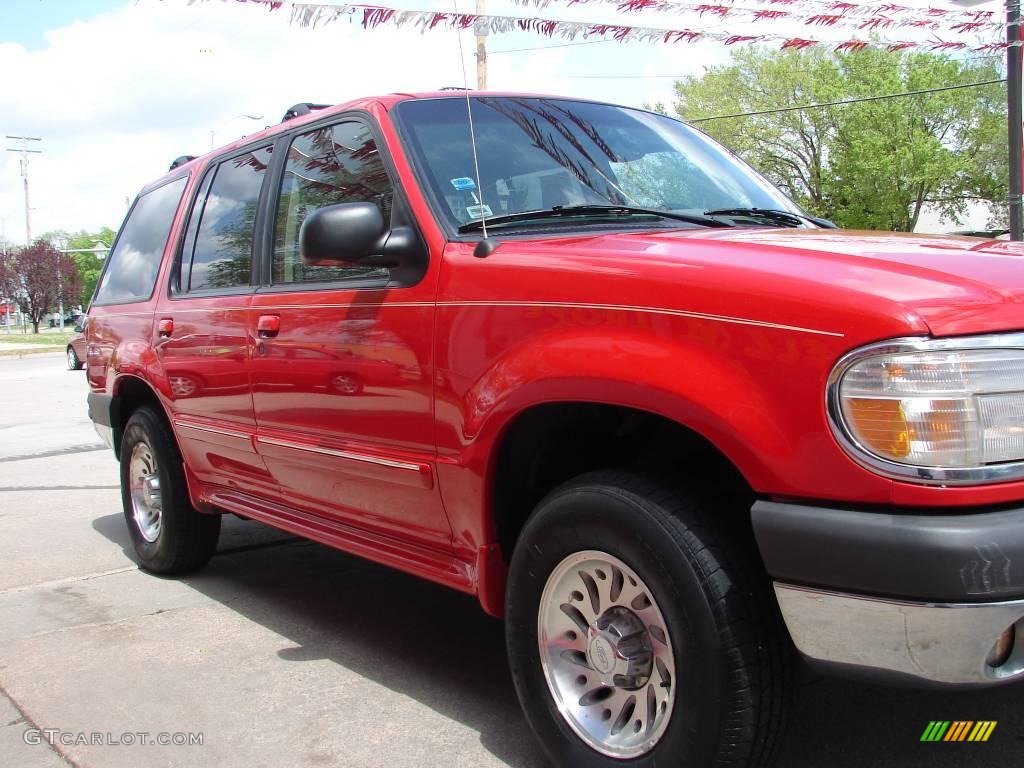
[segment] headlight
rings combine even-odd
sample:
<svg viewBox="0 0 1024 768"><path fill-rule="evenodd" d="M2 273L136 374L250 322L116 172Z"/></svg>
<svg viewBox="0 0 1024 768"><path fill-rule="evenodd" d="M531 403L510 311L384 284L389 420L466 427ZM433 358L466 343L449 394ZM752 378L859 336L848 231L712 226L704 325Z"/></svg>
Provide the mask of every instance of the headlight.
<svg viewBox="0 0 1024 768"><path fill-rule="evenodd" d="M839 441L856 460L883 475L939 484L971 484L1024 479L1024 333L937 340L909 339L870 345L845 356L834 368L828 383L827 404L831 425Z"/></svg>

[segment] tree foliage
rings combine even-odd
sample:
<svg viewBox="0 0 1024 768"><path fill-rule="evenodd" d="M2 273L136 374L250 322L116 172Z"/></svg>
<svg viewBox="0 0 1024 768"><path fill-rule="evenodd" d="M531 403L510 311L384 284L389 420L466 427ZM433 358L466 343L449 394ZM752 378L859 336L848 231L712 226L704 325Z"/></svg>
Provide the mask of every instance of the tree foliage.
<svg viewBox="0 0 1024 768"><path fill-rule="evenodd" d="M88 307L104 264L104 258L102 254L98 256L93 253L73 253L72 255L81 278L81 287L77 302L84 307ZM82 230L69 236L67 242L67 250L85 250L94 248L97 242L101 243L108 247L112 246L116 233L112 228L103 227L97 231L89 232Z"/></svg>
<svg viewBox="0 0 1024 768"><path fill-rule="evenodd" d="M925 204L935 206L945 219L965 212L968 201L977 200L996 205L1005 198L1007 181L1005 88L1000 84L826 107L717 119L696 124L757 168L807 210L849 228L912 231ZM993 60L965 61L932 54L870 50L840 55L824 51L770 51L752 47L736 51L731 62L677 82L675 111L683 120L756 112L992 80L1003 75Z"/></svg>
<svg viewBox="0 0 1024 768"><path fill-rule="evenodd" d="M61 252L46 240L40 239L31 245L9 251L6 256L0 256L0 294L11 297L29 318L35 333L39 333L39 325L45 315L57 307L60 301L68 302L79 295L81 288L81 280L74 261L70 255Z"/></svg>
<svg viewBox="0 0 1024 768"><path fill-rule="evenodd" d="M86 308L89 304L104 264L103 254L81 252L68 254L75 263L80 279L80 288L78 294L65 296L65 302ZM52 243L55 247L70 251L85 251L95 248L98 242L108 247L112 246L116 231L108 227L103 227L94 232L83 230L73 233L62 230L51 231L42 235L40 239Z"/></svg>

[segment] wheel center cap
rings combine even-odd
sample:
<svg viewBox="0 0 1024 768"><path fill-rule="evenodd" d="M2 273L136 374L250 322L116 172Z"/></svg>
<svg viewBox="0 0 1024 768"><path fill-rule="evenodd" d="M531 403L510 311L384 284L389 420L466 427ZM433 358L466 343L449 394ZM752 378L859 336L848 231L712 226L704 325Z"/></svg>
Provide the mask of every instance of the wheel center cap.
<svg viewBox="0 0 1024 768"><path fill-rule="evenodd" d="M650 677L653 665L653 656L647 637L646 627L636 614L622 606L613 606L603 613L588 629L587 659L590 666L598 675L605 685L632 690L642 687Z"/></svg>
<svg viewBox="0 0 1024 768"><path fill-rule="evenodd" d="M616 667L616 652L612 643L607 639L600 635L596 635L591 640L588 652L590 662L595 671L602 675L607 675Z"/></svg>

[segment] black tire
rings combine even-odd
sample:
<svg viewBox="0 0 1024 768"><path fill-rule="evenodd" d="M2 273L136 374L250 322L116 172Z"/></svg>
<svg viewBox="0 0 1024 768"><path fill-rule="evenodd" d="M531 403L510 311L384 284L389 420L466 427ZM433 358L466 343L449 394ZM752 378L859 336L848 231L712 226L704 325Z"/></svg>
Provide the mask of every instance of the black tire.
<svg viewBox="0 0 1024 768"><path fill-rule="evenodd" d="M77 354L72 346L68 345L66 349L67 364L69 370L80 370L83 366L82 361L78 358Z"/></svg>
<svg viewBox="0 0 1024 768"><path fill-rule="evenodd" d="M728 532L713 523L712 510L678 492L626 472L608 471L587 474L557 489L541 502L522 530L511 561L506 596L506 635L511 672L526 718L554 765L575 768L622 767L763 768L772 762L795 691L795 654L751 538ZM661 737L648 752L623 758L605 756L584 742L559 711L547 682L538 645L538 613L548 576L570 555L588 550L608 553L629 566L650 591L665 620L676 665L674 704Z"/></svg>
<svg viewBox="0 0 1024 768"><path fill-rule="evenodd" d="M135 411L126 424L120 446L121 484L124 513L139 564L145 570L160 574L180 574L199 569L208 562L216 550L221 522L220 515L203 515L193 508L188 497L182 458L173 435L165 423L151 407L143 406ZM148 447L155 460L161 503L159 530L152 542L146 539L135 516L131 489L130 468L133 451L142 442Z"/></svg>

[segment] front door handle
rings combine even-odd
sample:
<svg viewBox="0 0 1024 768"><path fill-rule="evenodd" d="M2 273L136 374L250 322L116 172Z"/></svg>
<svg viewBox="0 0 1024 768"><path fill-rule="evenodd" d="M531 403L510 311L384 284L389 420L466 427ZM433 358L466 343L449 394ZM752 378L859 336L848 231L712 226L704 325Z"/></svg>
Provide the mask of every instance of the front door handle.
<svg viewBox="0 0 1024 768"><path fill-rule="evenodd" d="M261 315L258 320L257 327L257 333L260 338L271 338L278 335L280 328L280 319L279 315Z"/></svg>
<svg viewBox="0 0 1024 768"><path fill-rule="evenodd" d="M169 318L161 318L158 323L158 334L160 338L167 339L171 337L174 327L173 319Z"/></svg>

